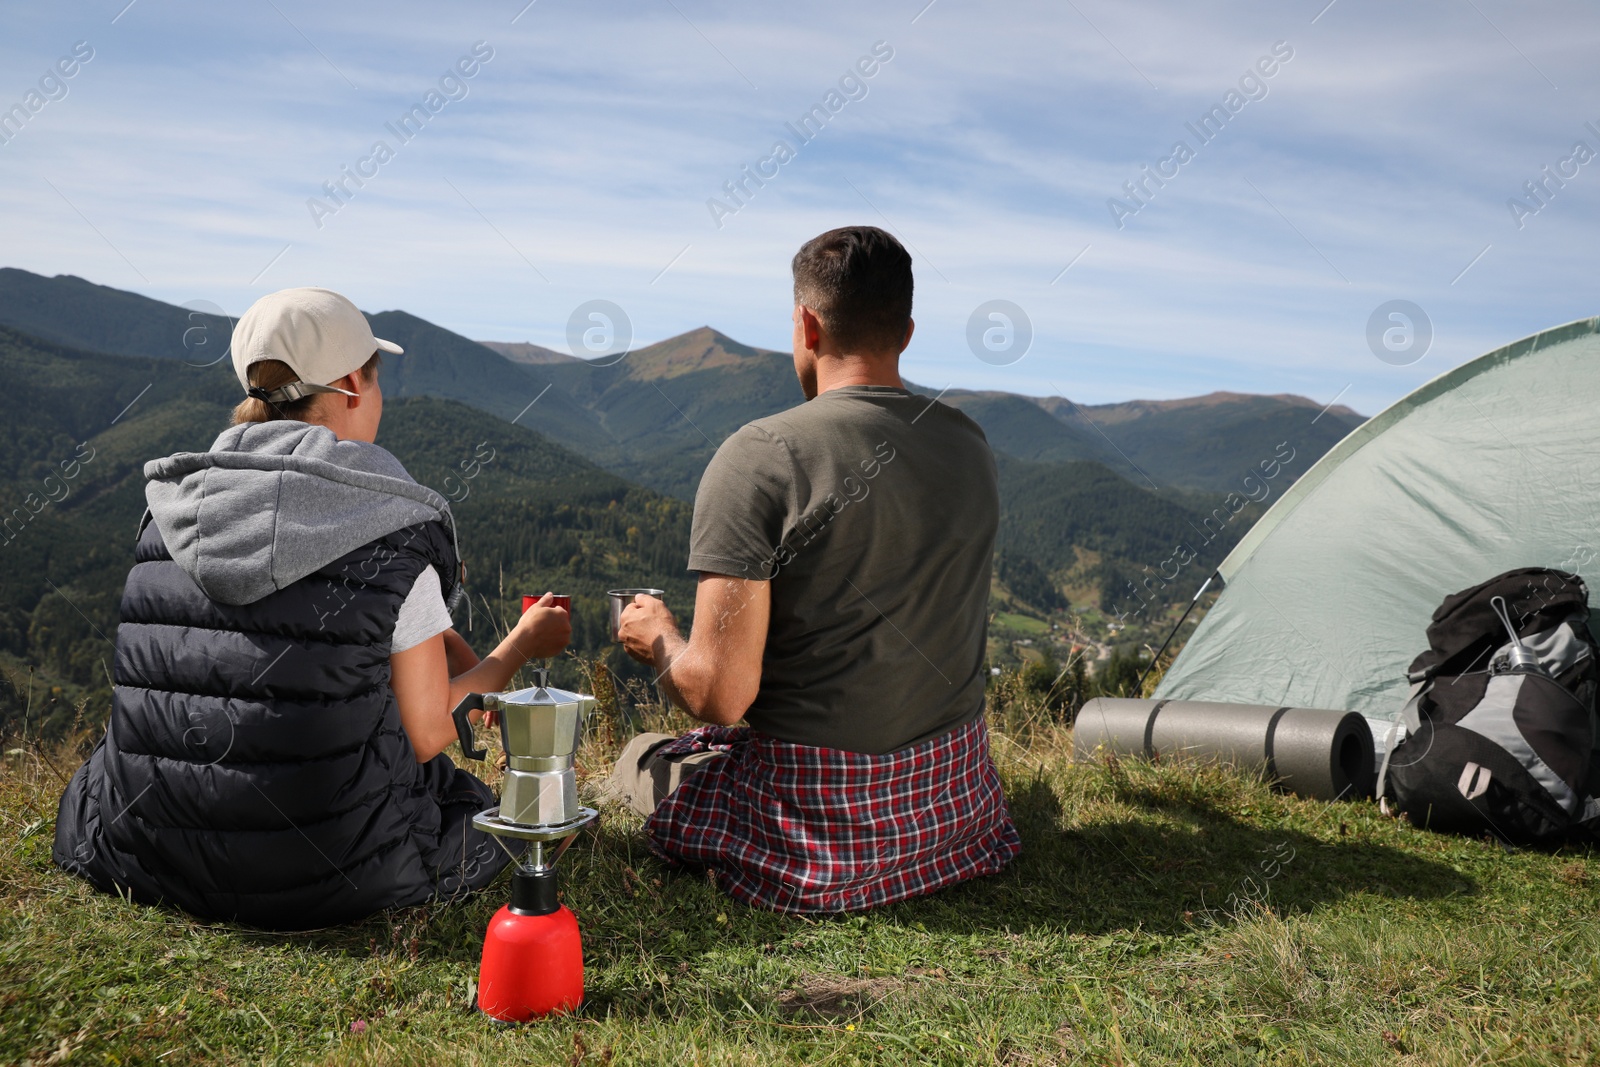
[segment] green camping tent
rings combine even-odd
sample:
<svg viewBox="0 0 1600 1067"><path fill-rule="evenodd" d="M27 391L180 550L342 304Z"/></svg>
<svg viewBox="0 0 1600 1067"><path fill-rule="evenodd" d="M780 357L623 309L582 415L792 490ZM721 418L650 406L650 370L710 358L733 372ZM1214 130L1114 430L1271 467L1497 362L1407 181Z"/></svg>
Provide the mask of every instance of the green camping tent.
<svg viewBox="0 0 1600 1067"><path fill-rule="evenodd" d="M1217 568L1226 587L1164 677L1156 698L1352 710L1369 717L1377 742L1407 695L1406 667L1427 646L1424 630L1442 598L1516 566L1549 566L1594 578L1600 548L1600 318L1554 328L1481 356L1432 380L1353 431L1290 487Z"/></svg>

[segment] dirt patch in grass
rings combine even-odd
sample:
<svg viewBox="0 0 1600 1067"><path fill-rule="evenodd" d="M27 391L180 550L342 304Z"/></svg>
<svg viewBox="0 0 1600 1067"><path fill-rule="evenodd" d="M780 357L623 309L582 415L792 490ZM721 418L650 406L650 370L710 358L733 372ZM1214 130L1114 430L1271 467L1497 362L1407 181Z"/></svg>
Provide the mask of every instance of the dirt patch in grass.
<svg viewBox="0 0 1600 1067"><path fill-rule="evenodd" d="M905 988L902 980L886 978L852 978L836 975L812 975L804 978L796 988L785 991L776 1000L782 1013L792 1017L805 1016L830 1020L840 1020L860 1018L890 996Z"/></svg>

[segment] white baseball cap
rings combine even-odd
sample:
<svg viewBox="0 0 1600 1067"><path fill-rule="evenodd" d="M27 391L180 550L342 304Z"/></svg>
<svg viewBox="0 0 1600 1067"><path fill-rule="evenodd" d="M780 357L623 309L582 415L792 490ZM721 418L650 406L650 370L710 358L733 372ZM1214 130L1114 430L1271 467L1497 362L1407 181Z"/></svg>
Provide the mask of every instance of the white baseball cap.
<svg viewBox="0 0 1600 1067"><path fill-rule="evenodd" d="M277 403L293 401L314 393L333 392L354 395L328 385L362 367L377 351L403 355L401 346L375 337L365 316L348 298L325 288L305 287L278 291L256 301L237 322L232 333L231 352L236 374L247 392L251 391L247 368L263 360L279 360L294 370L301 380L267 393L255 389L259 399Z"/></svg>

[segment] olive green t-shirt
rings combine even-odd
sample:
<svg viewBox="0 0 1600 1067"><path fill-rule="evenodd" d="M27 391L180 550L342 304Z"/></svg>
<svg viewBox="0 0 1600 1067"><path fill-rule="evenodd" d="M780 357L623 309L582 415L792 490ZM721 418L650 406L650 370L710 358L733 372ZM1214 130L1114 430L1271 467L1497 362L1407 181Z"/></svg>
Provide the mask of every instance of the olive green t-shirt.
<svg viewBox="0 0 1600 1067"><path fill-rule="evenodd" d="M977 719L983 709L986 620L992 552L999 518L995 463L981 428L953 407L891 386L854 386L832 389L795 408L746 425L723 442L701 478L694 507L689 570L771 581L771 614L758 695L745 716L751 727L783 741L864 753L885 753L919 743Z"/></svg>

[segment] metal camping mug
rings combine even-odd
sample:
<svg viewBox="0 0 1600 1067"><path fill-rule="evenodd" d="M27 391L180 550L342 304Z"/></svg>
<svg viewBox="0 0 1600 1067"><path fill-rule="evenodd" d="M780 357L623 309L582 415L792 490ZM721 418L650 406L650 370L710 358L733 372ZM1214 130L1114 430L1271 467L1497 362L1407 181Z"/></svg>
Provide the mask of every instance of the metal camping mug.
<svg viewBox="0 0 1600 1067"><path fill-rule="evenodd" d="M561 608L571 614L571 595L552 594L552 602L551 606ZM541 599L543 595L523 594L522 599L522 612L525 613Z"/></svg>
<svg viewBox="0 0 1600 1067"><path fill-rule="evenodd" d="M610 603L609 622L610 641L615 642L620 640L619 633L620 617L624 609L633 602L636 595L642 594L658 598L664 598L664 590L649 588L633 588L607 591Z"/></svg>

